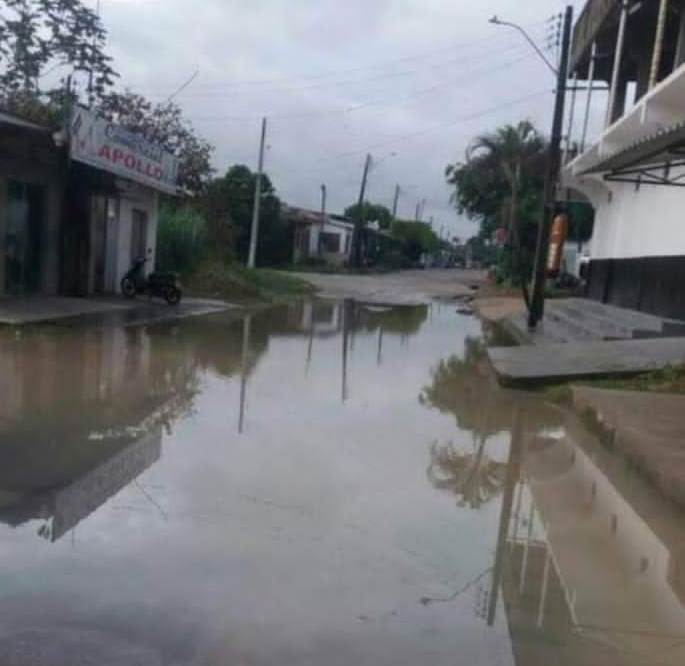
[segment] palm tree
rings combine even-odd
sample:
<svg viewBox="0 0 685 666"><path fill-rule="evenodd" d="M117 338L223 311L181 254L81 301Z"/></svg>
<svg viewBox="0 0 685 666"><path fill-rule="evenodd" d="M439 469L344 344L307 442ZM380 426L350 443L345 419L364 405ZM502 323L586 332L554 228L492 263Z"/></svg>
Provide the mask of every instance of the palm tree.
<svg viewBox="0 0 685 666"><path fill-rule="evenodd" d="M501 203L501 216L506 222L506 227L511 237L516 259L518 272L521 272L520 257L522 232L519 218L520 196L525 180L531 177L531 171L539 171L540 161L544 153L545 141L529 120L524 120L515 125L506 125L493 132L480 135L472 143L467 151L467 162L472 163L478 158L484 159L498 170L506 183L509 191L509 197ZM527 305L529 302L525 276L520 276Z"/></svg>

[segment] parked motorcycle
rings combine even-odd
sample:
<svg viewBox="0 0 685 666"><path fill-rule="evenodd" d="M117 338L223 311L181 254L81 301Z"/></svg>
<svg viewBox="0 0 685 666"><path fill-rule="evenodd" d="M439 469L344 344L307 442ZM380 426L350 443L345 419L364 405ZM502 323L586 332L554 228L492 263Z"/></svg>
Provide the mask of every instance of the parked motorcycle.
<svg viewBox="0 0 685 666"><path fill-rule="evenodd" d="M127 298L132 299L138 294L145 294L152 296L164 298L169 305L176 305L181 301L182 293L177 273L167 272L154 272L146 277L143 268L149 259L142 257L136 259L130 269L121 280L121 292Z"/></svg>

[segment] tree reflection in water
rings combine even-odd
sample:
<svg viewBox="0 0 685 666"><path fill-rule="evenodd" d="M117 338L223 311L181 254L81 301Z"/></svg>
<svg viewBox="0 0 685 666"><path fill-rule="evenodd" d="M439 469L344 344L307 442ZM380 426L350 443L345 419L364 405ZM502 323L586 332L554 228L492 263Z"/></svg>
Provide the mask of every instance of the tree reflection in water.
<svg viewBox="0 0 685 666"><path fill-rule="evenodd" d="M487 443L494 436L511 428L513 403L505 392L499 390L492 383L486 357L484 342L478 338L466 338L463 358L455 356L442 360L433 371L431 385L424 388L419 397L420 404L437 409L442 413L452 413L460 430L472 432L471 448L466 450L453 442L441 443L433 442L430 451L431 461L426 472L429 480L437 489L450 491L458 496L458 505L476 509L496 497L502 490L506 474L506 463L494 460L486 452Z"/></svg>
<svg viewBox="0 0 685 666"><path fill-rule="evenodd" d="M451 442L441 444L435 441L430 448L431 462L427 470L428 479L435 488L452 492L459 497L458 505L477 509L501 493L506 474L506 463L495 461L485 453L486 439L482 439L473 441L473 451L464 453Z"/></svg>

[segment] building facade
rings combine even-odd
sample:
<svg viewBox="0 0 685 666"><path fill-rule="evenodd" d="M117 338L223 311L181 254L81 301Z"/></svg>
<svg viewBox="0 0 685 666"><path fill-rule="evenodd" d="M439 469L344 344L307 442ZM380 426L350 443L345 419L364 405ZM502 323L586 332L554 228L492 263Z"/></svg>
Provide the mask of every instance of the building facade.
<svg viewBox="0 0 685 666"><path fill-rule="evenodd" d="M598 300L667 317L685 319L685 222L682 217L685 206L685 60L685 3L681 0L647 0L635 3L591 0L586 5L575 27L571 57L571 71L585 88L606 86L607 101L604 127L595 143L585 145L585 135L581 139L577 156L564 168L562 185L583 194L595 208L595 226L589 249L588 296Z"/></svg>
<svg viewBox="0 0 685 666"><path fill-rule="evenodd" d="M297 263L312 258L318 258L335 265L342 265L349 261L354 228L353 224L349 219L339 215L327 214L286 205L282 211L284 216L294 227L293 261Z"/></svg>
<svg viewBox="0 0 685 666"><path fill-rule="evenodd" d="M119 291L119 283L134 259L140 256L148 257L147 271L153 270L160 192L174 193L175 164L166 153L127 133L82 109L73 116L71 133L58 132L0 112L0 296L58 295L81 296ZM150 165L158 162L167 168L157 183L158 172ZM79 131L82 127L88 132L90 144L80 138Z"/></svg>

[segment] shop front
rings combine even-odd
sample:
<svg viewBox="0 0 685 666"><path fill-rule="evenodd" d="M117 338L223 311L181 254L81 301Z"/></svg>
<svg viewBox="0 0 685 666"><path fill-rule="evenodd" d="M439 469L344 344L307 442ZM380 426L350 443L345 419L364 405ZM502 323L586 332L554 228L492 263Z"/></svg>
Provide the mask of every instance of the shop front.
<svg viewBox="0 0 685 666"><path fill-rule="evenodd" d="M177 163L175 158L157 146L98 117L89 111L78 108L73 115L67 145L48 129L6 114L0 114L0 296L11 297L37 295L83 296L117 293L122 278L137 257L148 258L147 271L153 271L160 192L175 195Z"/></svg>

